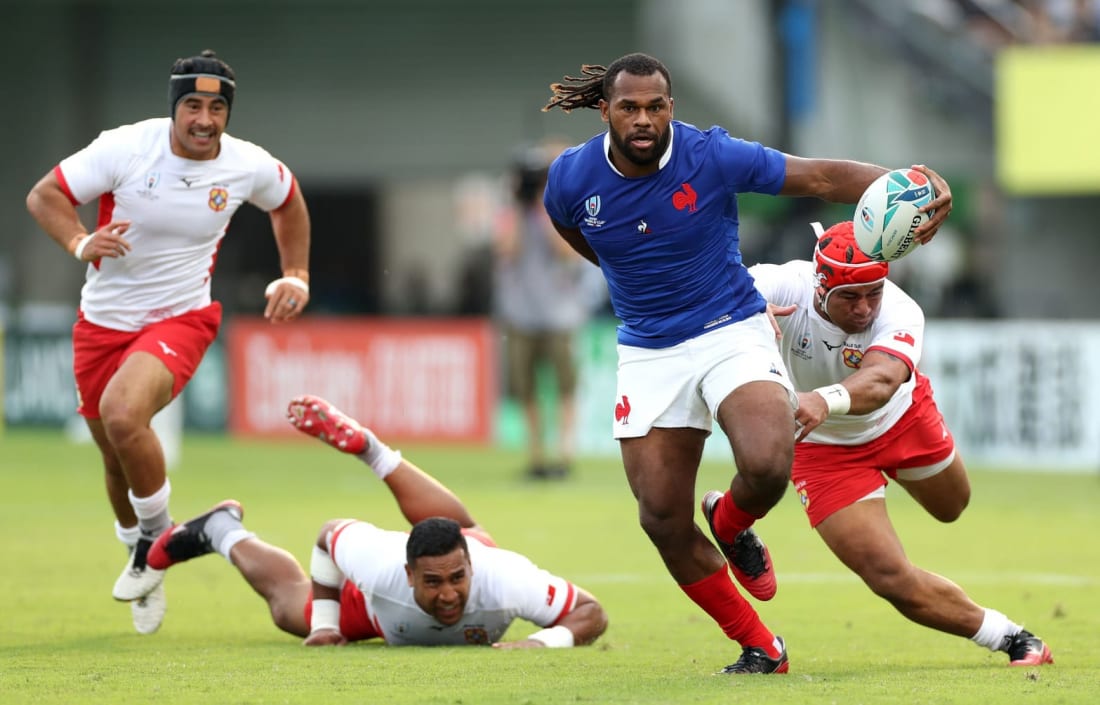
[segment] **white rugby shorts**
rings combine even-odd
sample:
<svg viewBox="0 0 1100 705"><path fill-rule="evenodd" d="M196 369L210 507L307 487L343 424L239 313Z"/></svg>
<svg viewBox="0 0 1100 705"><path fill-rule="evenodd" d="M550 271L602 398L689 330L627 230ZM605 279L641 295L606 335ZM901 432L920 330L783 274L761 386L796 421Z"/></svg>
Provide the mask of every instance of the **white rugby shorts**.
<svg viewBox="0 0 1100 705"><path fill-rule="evenodd" d="M793 413L797 408L797 397L777 345L774 331L766 315L762 312L749 318L708 332L668 348L652 349L618 344L617 393L614 414L613 437L617 439L645 436L652 428L697 428L710 432L719 405L732 391L749 382L772 381L787 389Z"/></svg>

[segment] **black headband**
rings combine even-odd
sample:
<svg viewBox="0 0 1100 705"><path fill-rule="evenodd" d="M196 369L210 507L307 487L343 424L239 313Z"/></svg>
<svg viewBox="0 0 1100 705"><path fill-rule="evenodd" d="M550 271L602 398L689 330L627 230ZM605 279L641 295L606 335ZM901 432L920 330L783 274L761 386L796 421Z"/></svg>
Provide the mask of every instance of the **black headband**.
<svg viewBox="0 0 1100 705"><path fill-rule="evenodd" d="M217 96L227 104L228 111L231 112L235 90L235 81L224 76L210 73L171 74L169 95L171 115L174 118L179 101L189 95L196 94Z"/></svg>

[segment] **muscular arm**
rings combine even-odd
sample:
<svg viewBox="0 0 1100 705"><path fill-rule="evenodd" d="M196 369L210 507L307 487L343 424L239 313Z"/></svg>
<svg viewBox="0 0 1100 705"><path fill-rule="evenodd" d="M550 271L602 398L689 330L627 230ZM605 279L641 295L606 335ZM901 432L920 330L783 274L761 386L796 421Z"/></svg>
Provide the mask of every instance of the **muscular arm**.
<svg viewBox="0 0 1100 705"><path fill-rule="evenodd" d="M574 250L590 262L598 266L599 262L598 257L585 238L579 229L566 227L556 222L552 221L553 227L558 233L569 245Z"/></svg>
<svg viewBox="0 0 1100 705"><path fill-rule="evenodd" d="M299 279L308 287L309 276L310 221L307 207L296 180L293 193L287 202L269 213L279 255L283 278L272 283L265 295L267 299L264 316L273 323L280 323L292 320L300 315L309 302L309 293L285 278L292 277Z"/></svg>
<svg viewBox="0 0 1100 705"><path fill-rule="evenodd" d="M289 201L269 213L276 242L280 257L281 268L284 274L296 276L308 282L309 255L311 231L308 210L300 189L296 181L294 191Z"/></svg>
<svg viewBox="0 0 1100 705"><path fill-rule="evenodd" d="M574 634L574 642L576 646L587 645L592 643L605 632L608 625L607 615L601 604L589 593L581 588L577 588L578 594L576 605L571 611L560 620L559 625L569 628Z"/></svg>
<svg viewBox="0 0 1100 705"><path fill-rule="evenodd" d="M811 159L787 155L786 177L779 195L796 196L814 196L831 202L855 204L872 181L889 170L873 164L846 160ZM936 198L920 210L933 212L932 217L915 231L915 240L921 244L929 243L952 210L953 200L949 184L936 172L922 164L914 167L930 179Z"/></svg>
<svg viewBox="0 0 1100 705"><path fill-rule="evenodd" d="M786 177L779 195L796 196L811 196L838 203L856 203L866 188L875 179L888 171L882 167L867 163L845 160L811 159L787 155Z"/></svg>
<svg viewBox="0 0 1100 705"><path fill-rule="evenodd" d="M911 375L908 365L900 359L882 350L872 350L864 356L859 370L845 379L841 384L848 390L852 401L848 414L861 415L870 413L884 406L897 390ZM795 419L801 424L799 441L825 420L829 414L826 400L819 392L798 392L799 404Z"/></svg>
<svg viewBox="0 0 1100 705"><path fill-rule="evenodd" d="M556 626L565 627L574 635L574 646L590 645L606 631L608 620L606 613L598 601L589 592L577 587L577 600L573 609L560 620ZM530 638L518 641L493 643L493 647L502 649L541 648L545 646L542 642Z"/></svg>
<svg viewBox="0 0 1100 705"><path fill-rule="evenodd" d="M37 182L26 197L26 205L29 212L44 232L70 254L74 254L78 243L89 233L81 221L76 207L62 189L55 173L52 169ZM130 226L129 221L113 221L93 233L97 236L87 243L82 252L81 260L87 262L104 256L115 257L124 255L131 247L128 241L122 236Z"/></svg>

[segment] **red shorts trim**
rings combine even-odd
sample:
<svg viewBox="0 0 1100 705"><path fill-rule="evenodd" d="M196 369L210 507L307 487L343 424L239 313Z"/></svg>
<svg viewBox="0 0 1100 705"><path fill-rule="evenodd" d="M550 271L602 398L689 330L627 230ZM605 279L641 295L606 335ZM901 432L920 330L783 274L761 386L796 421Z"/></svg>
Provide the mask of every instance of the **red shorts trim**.
<svg viewBox="0 0 1100 705"><path fill-rule="evenodd" d="M850 505L888 483L887 477L896 477L897 470L929 466L946 460L955 449L954 441L934 400L929 382L923 375L914 390L912 406L891 429L877 439L863 445L845 446L801 442L796 444L792 473L792 481L813 528L837 510Z"/></svg>
<svg viewBox="0 0 1100 705"><path fill-rule="evenodd" d="M172 397L176 397L194 374L205 353L216 337L221 324L222 310L220 303L215 302L206 307L152 324L138 331L121 331L105 328L87 321L81 312L73 328L73 362L78 401L77 413L87 418L99 419L99 405L105 387L129 355L139 351L150 353L162 361L174 377Z"/></svg>

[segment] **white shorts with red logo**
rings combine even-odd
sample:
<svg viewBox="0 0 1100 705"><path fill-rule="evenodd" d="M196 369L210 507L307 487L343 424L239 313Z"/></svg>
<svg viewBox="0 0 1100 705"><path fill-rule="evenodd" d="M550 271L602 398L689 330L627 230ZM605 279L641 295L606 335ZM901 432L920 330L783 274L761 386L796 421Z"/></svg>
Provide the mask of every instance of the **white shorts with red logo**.
<svg viewBox="0 0 1100 705"><path fill-rule="evenodd" d="M711 431L718 406L732 391L749 382L772 381L787 389L793 410L797 408L797 397L775 340L775 333L766 315L761 313L742 321L725 326L667 348L653 349L618 344L618 389L614 413L613 436L617 439L645 436L653 428L694 428Z"/></svg>
<svg viewBox="0 0 1100 705"><path fill-rule="evenodd" d="M792 473L792 481L813 528L837 510L866 498L881 496L889 478L915 481L935 475L950 465L956 454L954 441L933 398L927 378L922 378L913 392L913 404L894 426L881 436L865 444L853 446L828 445L803 442L796 444Z"/></svg>

